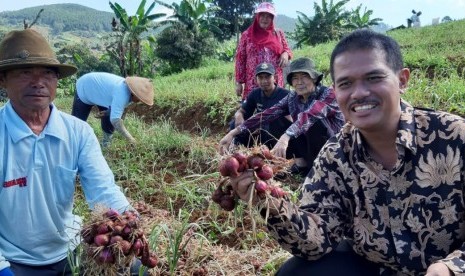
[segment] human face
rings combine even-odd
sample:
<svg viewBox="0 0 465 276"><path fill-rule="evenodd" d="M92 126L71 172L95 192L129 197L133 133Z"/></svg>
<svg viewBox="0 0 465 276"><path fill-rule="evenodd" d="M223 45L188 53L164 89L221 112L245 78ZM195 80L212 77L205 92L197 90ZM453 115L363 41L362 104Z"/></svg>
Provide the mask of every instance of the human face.
<svg viewBox="0 0 465 276"><path fill-rule="evenodd" d="M45 67L24 67L26 68L15 69L8 71L0 75L0 85L6 88L10 101L17 113L20 114L29 115L46 110L49 110L49 105L55 99L58 79L58 74L53 68Z"/></svg>
<svg viewBox="0 0 465 276"><path fill-rule="evenodd" d="M296 93L301 96L306 100L315 89L315 85L314 81L310 76L308 73L302 72L293 72L292 75L291 79L291 83Z"/></svg>
<svg viewBox="0 0 465 276"><path fill-rule="evenodd" d="M259 12L259 26L263 29L268 29L271 24L273 20L273 15L265 12L261 12L260 14Z"/></svg>
<svg viewBox="0 0 465 276"><path fill-rule="evenodd" d="M140 102L140 99L133 94L131 92L131 100L133 103L137 103Z"/></svg>
<svg viewBox="0 0 465 276"><path fill-rule="evenodd" d="M334 82L333 87L335 91L336 99L346 120L351 122L363 132L376 131L384 131L390 128L396 130L400 116L400 95L406 87L409 77L409 70L405 68L396 73L387 65L384 52L379 49L365 49L363 50L355 50L344 52L337 56L334 60Z"/></svg>
<svg viewBox="0 0 465 276"><path fill-rule="evenodd" d="M256 78L257 83L262 90L266 93L269 93L273 91L275 87L275 83L274 85L275 80L274 75L266 73L261 73L257 75Z"/></svg>

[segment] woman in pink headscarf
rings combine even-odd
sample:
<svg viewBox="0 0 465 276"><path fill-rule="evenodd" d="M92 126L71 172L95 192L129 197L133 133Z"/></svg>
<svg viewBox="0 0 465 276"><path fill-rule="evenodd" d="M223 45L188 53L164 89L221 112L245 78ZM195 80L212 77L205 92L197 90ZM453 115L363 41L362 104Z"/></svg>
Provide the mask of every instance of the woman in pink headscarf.
<svg viewBox="0 0 465 276"><path fill-rule="evenodd" d="M265 62L273 64L276 69L275 79L280 87L284 87L283 74L282 68L288 65L289 61L292 57L292 53L287 43L283 30L275 29L273 21L276 14L275 9L272 3L261 2L255 11L255 16L253 24L242 34L236 53L235 71L236 87L236 94L244 100L251 91L259 85L256 83L254 70L258 64Z"/></svg>

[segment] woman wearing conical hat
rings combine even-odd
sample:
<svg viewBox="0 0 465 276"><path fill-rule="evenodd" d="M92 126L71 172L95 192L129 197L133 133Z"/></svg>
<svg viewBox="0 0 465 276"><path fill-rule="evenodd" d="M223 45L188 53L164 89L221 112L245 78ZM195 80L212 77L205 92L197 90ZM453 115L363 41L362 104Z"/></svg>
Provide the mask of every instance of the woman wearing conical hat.
<svg viewBox="0 0 465 276"><path fill-rule="evenodd" d="M90 113L93 106L97 106L100 111L99 116L101 120L101 125L104 135L103 146L107 146L110 143L112 135L115 129L119 132L131 143L137 142L134 138L124 126L122 118L125 109L130 103L137 102L142 102L150 106L153 106L153 86L151 80L142 77L132 76L124 78L120 76L109 73L101 72L92 72L82 76L77 80L76 87L76 92L73 104L72 115L86 121Z"/></svg>

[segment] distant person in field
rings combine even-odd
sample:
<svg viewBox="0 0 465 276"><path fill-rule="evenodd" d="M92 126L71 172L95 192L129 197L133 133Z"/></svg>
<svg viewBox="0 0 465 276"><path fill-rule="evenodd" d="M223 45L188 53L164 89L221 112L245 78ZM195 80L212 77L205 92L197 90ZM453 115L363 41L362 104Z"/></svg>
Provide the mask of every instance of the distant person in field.
<svg viewBox="0 0 465 276"><path fill-rule="evenodd" d="M421 26L420 19L421 18L419 18L422 13L421 11L417 12L414 10L412 10L412 16L407 20L408 22L408 27L419 27Z"/></svg>
<svg viewBox="0 0 465 276"><path fill-rule="evenodd" d="M76 89L72 110L72 115L86 121L93 107L96 105L100 112L99 115L104 136L102 145L107 146L111 141L113 133L115 129L119 132L131 143L136 143L135 139L124 126L122 118L126 107L131 103L140 101L150 106L153 106L153 85L150 79L140 77L132 76L124 78L120 76L103 72L91 72L82 76L77 80Z"/></svg>
<svg viewBox="0 0 465 276"><path fill-rule="evenodd" d="M232 130L221 139L219 143L220 153L227 152L233 138L242 133L252 132L263 124L269 124L280 118L290 115L294 119L292 123L280 137L272 149L272 153L279 157L286 158L294 158L295 163L292 169L292 171L305 176L311 167L314 160L321 148L325 143L327 139L337 133L344 123L344 118L337 103L333 90L321 84L323 78L323 74L317 71L312 60L308 58L300 58L293 61L290 65L290 71L287 77L287 81L294 89L284 98L278 103L260 113L257 113Z"/></svg>
<svg viewBox="0 0 465 276"><path fill-rule="evenodd" d="M275 81L275 69L273 65L269 63L260 63L255 69L256 81L260 87L254 89L248 96L239 109L235 113L233 122L230 129L233 129L240 125L254 114L262 112L276 104L285 97L287 96L290 91L277 85ZM240 134L235 137L234 142L235 144L242 145L249 147L256 144L261 144L266 145L269 149L273 148L276 143L278 138L282 135L291 124L293 119L289 116L281 117L270 123L262 123L257 132L252 133L246 132Z"/></svg>
<svg viewBox="0 0 465 276"><path fill-rule="evenodd" d="M256 80L254 71L258 64L265 62L270 63L275 67L275 78L276 82L279 87L284 87L284 83L283 68L287 66L292 56L292 52L288 45L285 35L283 31L274 27L273 21L276 16L276 12L272 3L266 2L262 2L257 6L253 23L247 30L242 33L236 52L235 65L236 94L245 100L249 94L253 89L258 87Z"/></svg>
<svg viewBox="0 0 465 276"><path fill-rule="evenodd" d="M404 67L400 46L390 37L365 28L351 33L338 42L331 54L330 69L336 99L347 121L341 131L329 139L320 152L302 187L297 204L288 198L262 198L247 191L253 191L253 171L247 172L236 178L230 178L233 190L246 204L250 202L258 208L263 216L268 213L267 226L271 236L293 255L277 272L276 276L301 275L342 275L347 276L382 275L415 275L438 276L465 275L465 119L449 113L414 107L400 97L407 89L411 71Z"/></svg>
<svg viewBox="0 0 465 276"><path fill-rule="evenodd" d="M0 43L0 86L6 89L9 99L4 106L0 108L0 189L0 276L19 275L74 276L68 258L79 244L79 236L82 219L73 213L76 179L78 175L87 202L90 208L100 204L121 212L132 208L120 188L115 183L114 176L103 155L93 130L87 123L59 110L53 103L56 95L58 80L74 75L77 70L74 66L60 63L45 38L33 29L8 32Z"/></svg>

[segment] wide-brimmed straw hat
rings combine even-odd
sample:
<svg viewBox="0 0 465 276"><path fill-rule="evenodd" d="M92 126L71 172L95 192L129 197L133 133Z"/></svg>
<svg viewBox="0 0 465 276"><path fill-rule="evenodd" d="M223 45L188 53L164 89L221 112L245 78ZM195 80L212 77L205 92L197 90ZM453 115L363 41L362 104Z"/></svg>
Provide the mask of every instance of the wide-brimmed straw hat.
<svg viewBox="0 0 465 276"><path fill-rule="evenodd" d="M287 81L289 85L292 85L292 74L298 72L303 72L309 74L311 78L315 81L316 85L320 83L323 77L323 74L319 72L315 69L315 66L312 60L308 58L299 58L291 62L290 67L289 73L287 75Z"/></svg>
<svg viewBox="0 0 465 276"><path fill-rule="evenodd" d="M136 96L139 100L148 105L151 106L153 105L153 98L154 94L153 89L154 91L153 85L151 80L146 78L134 76L130 76L125 79L131 93Z"/></svg>
<svg viewBox="0 0 465 276"><path fill-rule="evenodd" d="M259 4L255 10L256 15L257 14L263 12L265 12L271 14L272 14L275 18L276 14L275 8L273 4L268 2L263 2Z"/></svg>
<svg viewBox="0 0 465 276"><path fill-rule="evenodd" d="M62 64L58 61L54 52L44 37L36 31L31 29L24 29L26 30L14 31L7 33L0 43L0 72L20 68L38 66L43 66L57 68L59 74L58 78L61 79L73 75L78 70L74 65Z"/></svg>

